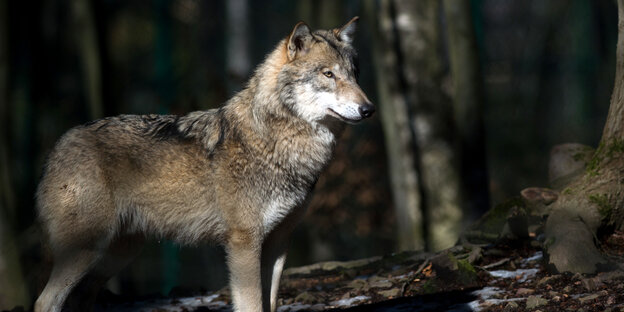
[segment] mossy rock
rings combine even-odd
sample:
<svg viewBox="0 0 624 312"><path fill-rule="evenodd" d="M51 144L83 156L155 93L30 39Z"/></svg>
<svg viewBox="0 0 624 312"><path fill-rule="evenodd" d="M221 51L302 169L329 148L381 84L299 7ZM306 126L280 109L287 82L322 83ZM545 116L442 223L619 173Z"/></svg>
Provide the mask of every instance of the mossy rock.
<svg viewBox="0 0 624 312"><path fill-rule="evenodd" d="M504 202L497 205L492 208L477 221L465 232L464 237L469 241L473 243L491 243L497 240L502 232L506 224L511 211L525 210L526 204L520 197L513 197Z"/></svg>

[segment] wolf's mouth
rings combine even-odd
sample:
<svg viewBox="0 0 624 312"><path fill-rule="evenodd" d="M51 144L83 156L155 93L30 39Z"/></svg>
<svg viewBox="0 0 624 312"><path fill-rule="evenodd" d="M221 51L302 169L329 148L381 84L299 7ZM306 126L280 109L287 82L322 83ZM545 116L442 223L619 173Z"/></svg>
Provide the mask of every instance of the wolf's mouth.
<svg viewBox="0 0 624 312"><path fill-rule="evenodd" d="M330 108L328 108L330 115L331 115L339 119L344 122L351 123L356 123L362 120L363 118L364 117L354 118L348 118L344 116L343 116L332 109Z"/></svg>

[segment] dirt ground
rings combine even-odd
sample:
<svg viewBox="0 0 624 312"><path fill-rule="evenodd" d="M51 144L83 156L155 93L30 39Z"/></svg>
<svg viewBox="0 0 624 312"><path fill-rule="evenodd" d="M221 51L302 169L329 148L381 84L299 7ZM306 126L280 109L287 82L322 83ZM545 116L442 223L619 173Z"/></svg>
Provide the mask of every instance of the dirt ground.
<svg viewBox="0 0 624 312"><path fill-rule="evenodd" d="M538 240L507 240L485 245L462 244L438 253L407 252L346 262L326 262L286 270L281 282L278 312L297 311L577 311L624 311L624 272L622 268L624 256L624 232L616 232L600 238L600 245L603 251L619 269L592 275L570 274L551 274L545 266L545 260ZM225 288L215 293L192 292L178 292L167 297L136 299L102 295L97 311L231 311L229 289Z"/></svg>

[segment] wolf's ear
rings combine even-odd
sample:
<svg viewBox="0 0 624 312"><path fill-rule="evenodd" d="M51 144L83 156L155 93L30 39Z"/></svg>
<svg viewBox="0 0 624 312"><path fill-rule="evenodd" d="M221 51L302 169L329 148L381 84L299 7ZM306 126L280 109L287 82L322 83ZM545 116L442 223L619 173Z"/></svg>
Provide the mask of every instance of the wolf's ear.
<svg viewBox="0 0 624 312"><path fill-rule="evenodd" d="M338 29L334 29L334 33L338 39L346 43L350 44L353 42L354 34L356 30L356 26L359 19L359 17L355 16L348 22L345 25Z"/></svg>
<svg viewBox="0 0 624 312"><path fill-rule="evenodd" d="M291 61L295 59L298 56L304 55L308 52L310 44L312 40L312 35L309 27L303 22L298 22L300 23L296 24L288 39L287 51L288 55L288 60Z"/></svg>

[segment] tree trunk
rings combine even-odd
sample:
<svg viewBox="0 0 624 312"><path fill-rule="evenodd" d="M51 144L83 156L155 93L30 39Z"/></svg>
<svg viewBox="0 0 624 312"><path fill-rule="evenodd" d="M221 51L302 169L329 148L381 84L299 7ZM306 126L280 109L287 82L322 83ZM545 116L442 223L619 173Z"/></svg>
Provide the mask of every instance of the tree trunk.
<svg viewBox="0 0 624 312"><path fill-rule="evenodd" d="M380 112L385 135L390 167L394 201L398 223L399 249L414 249L422 247L424 242L429 250L437 250L453 246L461 230L462 212L460 206L459 178L456 154L456 144L453 138L455 133L450 98L443 88L445 75L444 59L441 50L441 40L440 2L433 0L420 1L388 0L381 2L377 12L378 28L374 56L377 74Z"/></svg>
<svg viewBox="0 0 624 312"><path fill-rule="evenodd" d="M74 28L76 32L76 39L78 43L79 52L87 95L89 117L91 120L103 117L103 112L101 84L101 77L100 58L94 19L90 1L84 0L74 0L72 6L74 17Z"/></svg>
<svg viewBox="0 0 624 312"><path fill-rule="evenodd" d="M249 22L248 5L247 0L231 0L226 2L227 20L227 47L226 68L228 75L228 92L232 94L240 90L247 78L251 69L249 39Z"/></svg>
<svg viewBox="0 0 624 312"><path fill-rule="evenodd" d="M619 26L615 82L608 114L600 143L586 169L585 173L565 187L547 219L545 232L546 236L545 247L551 267L558 272L566 271L584 273L591 273L612 268L617 265L599 251L596 245L597 231L604 229L624 229L624 179L622 175L624 169L624 0L618 0Z"/></svg>
<svg viewBox="0 0 624 312"><path fill-rule="evenodd" d="M462 197L463 206L462 210L466 214L465 223L475 220L488 210L490 205L485 149L485 140L483 120L483 106L484 100L482 79L475 33L472 20L470 1L443 0L446 25L450 67L453 84L453 110L459 143Z"/></svg>
<svg viewBox="0 0 624 312"><path fill-rule="evenodd" d="M29 299L25 282L20 263L20 252L17 247L15 234L14 221L16 220L15 207L9 172L10 166L9 161L8 130L7 132L9 122L8 113L9 106L8 83L9 62L8 57L8 44L7 2L3 1L0 5L0 127L4 128L0 133L0 250L0 310L7 310L19 305L27 308Z"/></svg>
<svg viewBox="0 0 624 312"><path fill-rule="evenodd" d="M403 0L395 2L393 13L398 36L401 80L407 99L411 126L415 135L418 148L423 187L426 232L428 249L436 251L452 246L456 241L461 230L462 211L460 205L460 189L457 154L451 100L445 87L445 60L442 51L441 3L436 0L416 1Z"/></svg>
<svg viewBox="0 0 624 312"><path fill-rule="evenodd" d="M377 8L371 0L366 2L368 15L370 19L377 22L376 28L373 32L374 36L373 58L375 63L380 114L384 131L393 196L397 220L398 250L414 250L424 248L425 244L423 229L423 214L421 208L422 186L417 155L416 140L410 124L408 103L399 80L400 65L397 48L396 22L393 18L391 10L391 0L382 0Z"/></svg>

